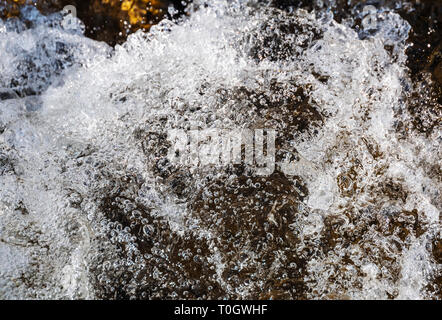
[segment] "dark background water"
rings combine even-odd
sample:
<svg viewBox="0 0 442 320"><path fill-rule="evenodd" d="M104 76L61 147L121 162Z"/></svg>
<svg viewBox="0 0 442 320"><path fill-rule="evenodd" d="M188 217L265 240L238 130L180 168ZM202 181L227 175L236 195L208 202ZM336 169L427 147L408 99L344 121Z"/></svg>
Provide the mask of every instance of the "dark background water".
<svg viewBox="0 0 442 320"><path fill-rule="evenodd" d="M0 3L0 18L8 18L20 15L20 8L26 5L35 5L42 13L47 14L60 11L66 6L71 5L76 6L78 18L83 21L86 27L86 35L94 39L107 42L112 45L124 42L127 36L139 29L149 30L151 26L157 23L165 17L169 18L176 17L184 13L187 2L178 0L154 0L150 1L142 0L129 1L115 0L43 0L36 1L17 0L2 0ZM176 13L169 13L168 7L171 6L176 10Z"/></svg>
<svg viewBox="0 0 442 320"><path fill-rule="evenodd" d="M83 21L86 27L85 31L87 36L113 45L124 42L128 35L139 29L149 30L151 26L166 18L177 18L186 14L186 7L191 0L157 0L153 1L141 0L128 1L114 0L43 0L36 1L17 0L1 0L0 5L0 17L4 19L20 15L20 8L27 4L35 5L44 14L60 11L67 5L76 6L78 18ZM316 5L317 1L303 0L265 0L269 5L286 10L301 8L308 10L331 10L338 22L353 17L356 11L361 11L365 4L394 9L413 26L409 41L414 44L408 50L409 61L408 65L413 75L417 76L421 71L430 71L437 83L442 84L442 56L441 52L442 16L442 0L415 0L411 1L379 0L351 1L343 0L326 0L320 5ZM354 28L360 27L360 19L354 19ZM437 88L440 103L440 87ZM170 8L174 8L171 12Z"/></svg>

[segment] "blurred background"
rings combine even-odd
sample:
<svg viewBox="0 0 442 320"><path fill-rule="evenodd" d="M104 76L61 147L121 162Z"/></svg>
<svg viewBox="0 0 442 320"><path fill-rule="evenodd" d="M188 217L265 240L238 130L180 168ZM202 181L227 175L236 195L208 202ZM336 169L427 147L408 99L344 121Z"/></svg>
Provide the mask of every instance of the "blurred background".
<svg viewBox="0 0 442 320"><path fill-rule="evenodd" d="M186 14L186 9L192 0L36 0L0 0L0 19L19 17L21 8L28 5L36 6L44 14L48 14L61 11L65 6L72 5L77 9L77 17L85 24L85 35L98 41L104 41L113 46L124 42L128 35L140 29L148 30L164 18L175 19ZM408 66L413 76L424 70L430 72L438 83L442 83L442 59L441 48L442 0L365 0L361 1L351 0L258 0L280 9L303 8L310 11L315 9L322 10L326 7L333 12L336 22L351 17L352 11L358 8L362 9L366 5L370 5L394 8L412 27L412 32L409 39L413 46L408 49L407 53L409 57ZM357 28L360 23L357 19L351 23Z"/></svg>
<svg viewBox="0 0 442 320"><path fill-rule="evenodd" d="M100 41L104 41L112 45L124 42L127 35L140 29L149 30L151 26L157 23L165 17L169 18L183 14L189 0L184 1L182 0L39 0L35 1L23 0L0 0L0 18L4 19L16 17L20 16L20 10L23 6L30 5L36 6L43 14L48 14L60 11L66 6L71 5L76 6L78 18L84 22L87 36Z"/></svg>

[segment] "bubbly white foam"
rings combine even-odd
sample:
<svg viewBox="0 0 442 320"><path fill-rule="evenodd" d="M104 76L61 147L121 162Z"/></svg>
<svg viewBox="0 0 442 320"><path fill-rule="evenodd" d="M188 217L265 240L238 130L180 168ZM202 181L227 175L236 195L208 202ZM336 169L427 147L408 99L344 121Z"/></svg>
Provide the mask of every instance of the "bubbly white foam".
<svg viewBox="0 0 442 320"><path fill-rule="evenodd" d="M338 247L309 260L306 278L309 298L345 297L382 299L391 294L399 298L426 298L425 286L435 266L427 250L428 245L440 230L440 185L435 177L429 176L425 163L440 163L440 131L426 137L411 131L404 140L394 131L394 122L408 115L398 115L397 110L405 110L402 84L408 80L405 64L406 41L410 26L395 13L367 11L377 23L366 26L376 30L362 38L349 25L336 23L329 14L310 13L300 10L291 14L241 2L234 5L216 0L206 7L200 6L182 23L163 21L148 34L139 31L111 53L107 46L81 36L81 24L72 31L58 26L61 17L26 16L36 22L32 28L12 27L0 21L0 87L21 93L38 95L0 101L0 126L5 128L0 139L0 298L95 298L90 269L98 254L98 242L109 251L109 261L113 261L113 242L126 242L134 257L121 263L137 264L143 268L132 234L107 222L99 208L104 191L116 187L112 178L131 174L143 181L136 200L152 210L152 215L165 219L177 235L190 232L210 243L220 287L224 290L245 297L253 293L253 283L239 283L237 289L224 282L222 275L226 268L222 251L213 246L217 231L204 225L189 212L187 205L158 180L150 165L156 160L155 154L144 154L134 136L135 129L141 128L153 132L164 132L170 128L243 128L259 122L259 116L244 102L228 95L226 100L220 99L219 90L232 91L241 86L249 90L267 90L271 79L306 88L310 101L325 117L316 134L295 131L292 152L303 158L296 173L305 181L309 194L304 204L305 215L298 220L301 242L295 250L315 245L325 228L324 220L328 217L342 217L350 234L365 220L384 219L385 212L418 211L419 219L427 225L427 230L418 238L411 234L403 241L395 235L386 235L368 226L360 242ZM276 30L279 23L289 20L318 31L322 34L316 41L309 32L299 30L288 39L293 57L256 60L250 53L256 43ZM379 185L388 179L400 183L408 193L406 201L388 199L379 190ZM357 172L355 192L351 196L342 194L337 182L338 177L349 172L353 166ZM204 174L219 174L209 169L193 177L194 184L204 189ZM386 256L392 259L392 265L386 268L380 262ZM391 249L393 241L400 242L404 250ZM272 269L284 268L283 262L275 260ZM23 78L24 73L29 78L12 85L11 80ZM318 80L317 74L328 78L326 82ZM352 264L343 264L344 257L350 258ZM346 212L352 212L353 222L348 220ZM394 47L391 54L386 50L385 45ZM377 149L379 156L373 157L373 148ZM398 280L392 270L400 270ZM269 53L283 48L271 47ZM113 239L105 239L109 232ZM259 29L267 23L268 29Z"/></svg>

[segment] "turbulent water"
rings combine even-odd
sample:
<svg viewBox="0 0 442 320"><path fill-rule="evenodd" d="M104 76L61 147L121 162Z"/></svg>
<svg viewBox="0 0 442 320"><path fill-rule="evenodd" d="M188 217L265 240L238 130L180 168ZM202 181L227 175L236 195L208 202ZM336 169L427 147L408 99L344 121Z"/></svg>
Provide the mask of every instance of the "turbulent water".
<svg viewBox="0 0 442 320"><path fill-rule="evenodd" d="M0 21L0 298L5 299L115 299L183 298L188 299L432 299L441 297L440 217L441 199L441 144L440 115L435 111L420 115L430 129L424 133L415 129L409 106L413 96L426 93L433 80L426 74L420 83L411 81L406 62L410 24L393 10L368 6L352 10L353 19L337 22L330 10L277 9L259 1L221 1L194 2L183 22L163 21L148 33L137 31L123 45L114 47L84 37L82 22L56 14L44 16L30 6L23 9L20 18ZM276 172L265 177L242 165L206 166L179 165L168 161L168 133L172 129L196 130L211 128L228 130L269 128L276 130ZM288 159L296 164L290 174L281 169ZM359 18L359 28L352 22Z"/></svg>

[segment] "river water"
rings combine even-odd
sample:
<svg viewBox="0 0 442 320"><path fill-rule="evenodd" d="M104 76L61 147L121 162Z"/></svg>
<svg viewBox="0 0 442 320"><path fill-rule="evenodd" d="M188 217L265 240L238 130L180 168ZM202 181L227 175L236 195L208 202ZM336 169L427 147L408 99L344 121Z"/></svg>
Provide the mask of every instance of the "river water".
<svg viewBox="0 0 442 320"><path fill-rule="evenodd" d="M437 63L441 58L429 42L423 45L429 67L410 66L409 53L413 48L412 27L400 12L413 16L413 4L349 6L341 16L319 1L313 9L270 4L264 1L195 1L188 6L187 16L177 21L164 20L146 32L138 30L116 47L85 37L82 21L59 13L44 15L31 6L22 7L19 18L0 20L0 299L146 299L153 298L220 299L441 299L441 289L441 114ZM275 130L275 171L265 176L243 164L191 165L170 161L168 134L173 130L220 129L229 133L242 128ZM289 160L294 166L290 173L282 169Z"/></svg>

